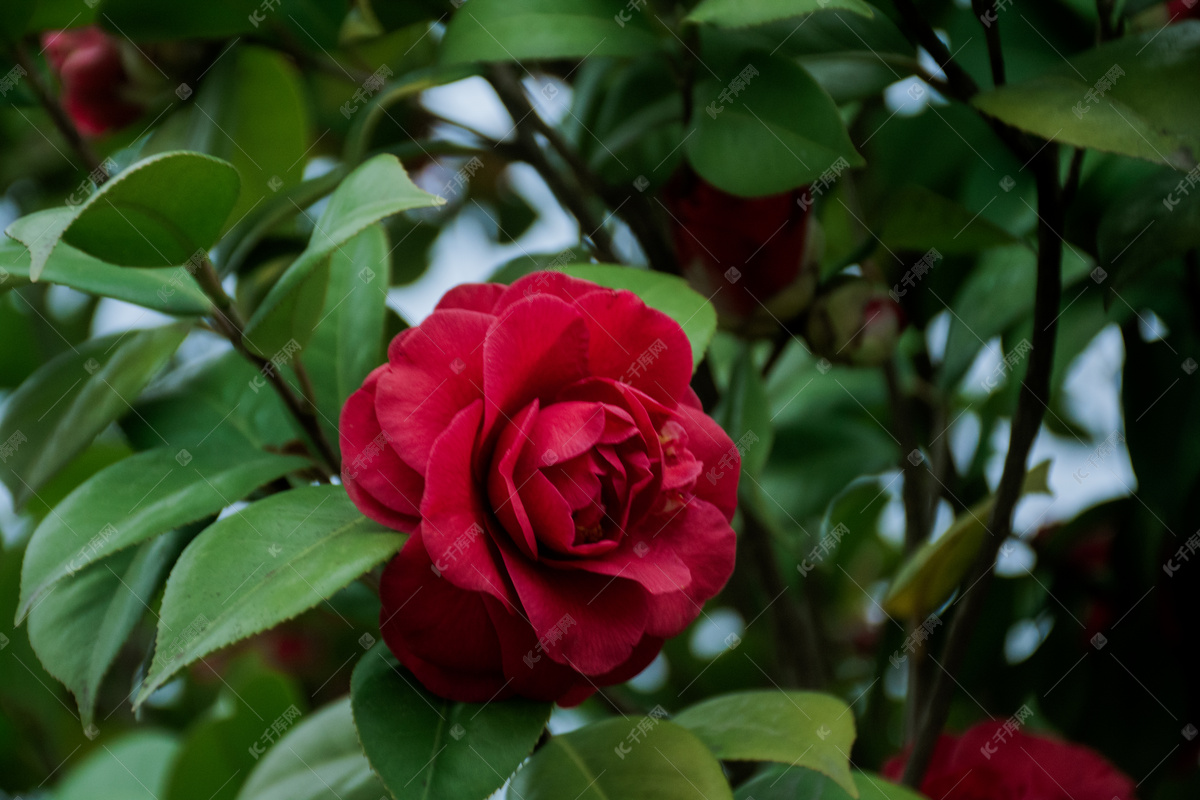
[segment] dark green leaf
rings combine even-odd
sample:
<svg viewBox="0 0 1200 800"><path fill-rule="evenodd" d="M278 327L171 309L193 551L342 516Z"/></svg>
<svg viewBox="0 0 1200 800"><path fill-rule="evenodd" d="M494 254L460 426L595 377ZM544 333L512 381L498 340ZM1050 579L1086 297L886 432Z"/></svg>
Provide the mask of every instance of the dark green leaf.
<svg viewBox="0 0 1200 800"><path fill-rule="evenodd" d="M413 675L402 668L384 644L379 643L360 660L352 676L351 693L355 726L372 767L396 800L462 800L487 797L497 790L531 752L549 719L550 704L516 699L479 704L451 702L424 690Z"/></svg>
<svg viewBox="0 0 1200 800"><path fill-rule="evenodd" d="M7 444L0 479L9 488L17 505L23 504L61 468L82 451L100 431L129 410L136 397L178 347L188 331L187 325L178 324L129 334L92 339L71 352L65 352L40 368L7 399L0 422L0 445Z"/></svg>
<svg viewBox="0 0 1200 800"><path fill-rule="evenodd" d="M827 800L848 800L852 797L877 800L924 800L923 796L874 774L857 771L853 772L853 781L858 793L852 795L823 775L804 769L794 769L774 765L740 786L735 794L736 800L795 800L799 798Z"/></svg>
<svg viewBox="0 0 1200 800"><path fill-rule="evenodd" d="M723 396L721 406L717 413L717 418L735 443L745 442L742 452L742 472L755 476L759 475L766 463L774 438L770 407L759 368L753 356L753 348L747 344L742 346L733 364L729 387Z"/></svg>
<svg viewBox="0 0 1200 800"><path fill-rule="evenodd" d="M981 215L923 186L911 185L901 188L885 196L880 214L883 222L878 234L883 244L894 251L905 250L924 251L934 247L942 254L972 253L985 248L1018 243L1016 238Z"/></svg>
<svg viewBox="0 0 1200 800"><path fill-rule="evenodd" d="M874 16L874 9L862 0L702 0L685 19L695 23L708 23L727 28L740 28L804 15L823 10L841 9L868 17Z"/></svg>
<svg viewBox="0 0 1200 800"><path fill-rule="evenodd" d="M398 550L406 536L382 527L361 515L340 485L299 488L271 496L213 524L189 544L169 577L161 607L154 662L134 702L136 707L184 667L218 649L287 620L316 605Z"/></svg>

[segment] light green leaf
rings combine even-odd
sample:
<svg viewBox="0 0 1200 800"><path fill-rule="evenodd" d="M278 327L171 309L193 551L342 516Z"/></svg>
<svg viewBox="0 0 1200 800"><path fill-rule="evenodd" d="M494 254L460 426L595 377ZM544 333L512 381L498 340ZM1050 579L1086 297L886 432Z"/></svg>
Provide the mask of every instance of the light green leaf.
<svg viewBox="0 0 1200 800"><path fill-rule="evenodd" d="M1034 79L981 93L971 101L979 110L1020 129L1066 144L1136 157L1188 170L1200 159L1200 107L1194 101L1194 80L1200 68L1200 21L1188 20L1137 35L1124 37L1069 59L1068 63ZM1115 66L1121 73L1112 72L1108 89L1097 85Z"/></svg>
<svg viewBox="0 0 1200 800"><path fill-rule="evenodd" d="M995 495L990 495L955 519L954 523L935 541L922 545L901 568L881 605L888 614L898 618L920 618L930 613L944 602L964 579L990 532L986 529L995 501ZM1043 461L1027 472L1021 494L1051 494L1048 483L1050 461Z"/></svg>
<svg viewBox="0 0 1200 800"><path fill-rule="evenodd" d="M43 365L8 398L0 415L0 444L12 449L0 467L0 480L9 488L17 505L21 505L89 444L98 433L131 408L130 404L176 350L189 329L183 323L143 331L93 339Z"/></svg>
<svg viewBox="0 0 1200 800"><path fill-rule="evenodd" d="M444 200L421 190L411 181L396 156L381 154L365 162L348 175L333 193L313 232L308 245L271 289L247 324L245 340L249 347L267 358L280 350L293 338L303 347L312 333L294 325L292 313L296 308L297 295L304 291L306 280L331 254L371 224L405 210L443 204ZM320 285L320 297L324 297L324 286Z"/></svg>
<svg viewBox="0 0 1200 800"><path fill-rule="evenodd" d="M862 0L702 0L686 18L687 22L712 24L726 28L741 28L799 16L823 10L843 9L869 18L874 16L874 9Z"/></svg>
<svg viewBox="0 0 1200 800"><path fill-rule="evenodd" d="M805 70L786 58L753 50L735 62L738 70L751 66L759 74L751 75L745 88L727 101L720 99L729 82L706 79L695 86L692 128L684 146L690 163L703 178L724 191L741 196L760 196L785 192L809 183L837 164L837 170L865 164L853 146L833 100Z"/></svg>
<svg viewBox="0 0 1200 800"><path fill-rule="evenodd" d="M747 691L715 697L685 709L674 718L675 723L691 731L722 760L774 761L808 768L826 775L853 796L857 797L849 766L849 754L855 738L854 716L844 702L830 695L793 691Z"/></svg>
<svg viewBox="0 0 1200 800"><path fill-rule="evenodd" d="M18 620L57 582L92 563L159 534L216 513L266 483L310 464L305 458L272 454L239 445L231 435L218 433L198 449L165 447L143 452L108 466L80 485L44 519L33 533L25 552Z"/></svg>
<svg viewBox="0 0 1200 800"><path fill-rule="evenodd" d="M72 767L54 792L55 800L159 800L164 791L168 775L179 746L175 736L164 731L150 730L137 730L110 741L103 741L85 757Z"/></svg>
<svg viewBox="0 0 1200 800"><path fill-rule="evenodd" d="M75 696L84 729L92 724L98 691L105 674L138 621L144 616L182 543L180 536L173 532L91 565L70 579L59 584L30 611L28 631L30 642L46 670L65 685Z"/></svg>
<svg viewBox="0 0 1200 800"><path fill-rule="evenodd" d="M794 800L798 798L828 800L848 800L853 796L878 800L924 800L924 796L889 781L876 774L854 771L853 779L858 795L850 795L841 787L822 775L805 769L793 769L782 766L772 766L741 785L735 794L736 800Z"/></svg>
<svg viewBox="0 0 1200 800"><path fill-rule="evenodd" d="M115 266L96 259L60 241L51 258L45 263L39 280L68 287L90 294L109 297L167 313L183 315L200 315L208 313L212 304L192 277L182 267L174 274L157 269L147 269ZM10 277L0 282L0 290L11 288L29 281L33 257L30 249L13 238L2 238L0 242L0 269ZM19 227L42 225L43 215L58 215L65 209L53 209L27 216L12 224Z"/></svg>
<svg viewBox="0 0 1200 800"><path fill-rule="evenodd" d="M103 261L120 266L145 267L177 266L186 263L199 250L207 250L218 238L238 194L239 179L236 170L228 163L200 153L177 151L153 156L130 166L105 183L79 206L55 210L33 231L26 225L9 225L8 234L31 247L30 280L38 280L49 256L61 240Z"/></svg>
<svg viewBox="0 0 1200 800"><path fill-rule="evenodd" d="M250 774L238 795L238 800L379 800L386 795L386 790L371 769L358 740L351 710L351 700L348 696L314 713L286 733L266 754Z"/></svg>
<svg viewBox="0 0 1200 800"><path fill-rule="evenodd" d="M594 56L636 56L654 48L656 43L647 19L652 10L630 11L627 3L619 0L573 0L569 4L553 0L471 0L471 7L462 6L450 20L442 43L441 62L446 63L481 61L518 61L538 59L580 58Z"/></svg>
<svg viewBox="0 0 1200 800"><path fill-rule="evenodd" d="M215 523L193 540L176 564L168 580L161 607L154 661L133 705L138 706L182 668L216 650L285 621L318 604L398 550L406 536L382 527L361 515L340 485L299 488L271 496Z"/></svg>
<svg viewBox="0 0 1200 800"><path fill-rule="evenodd" d="M717 322L715 309L705 298L690 288L685 280L676 276L644 270L612 265L583 264L565 266L561 270L571 276L590 281L608 288L630 290L650 306L672 318L682 327L691 344L694 366L702 360L715 331Z"/></svg>
<svg viewBox="0 0 1200 800"><path fill-rule="evenodd" d="M719 763L701 740L684 728L669 721L631 717L605 720L563 735L553 736L517 773L512 784L512 793L527 800L560 800L566 797L587 800L732 800L732 794ZM639 731L639 722L647 729Z"/></svg>
<svg viewBox="0 0 1200 800"><path fill-rule="evenodd" d="M343 406L350 395L360 387L370 371L384 361L384 327L390 267L388 238L382 226L373 224L331 256L329 283L324 307L317 316L304 321L312 328L311 339L305 353L305 364L313 382L317 405L331 441L337 441L335 426Z"/></svg>
<svg viewBox="0 0 1200 800"><path fill-rule="evenodd" d="M355 726L371 765L395 799L450 800L485 798L498 789L532 751L549 718L551 704L515 699L480 704L451 702L426 691L412 674L403 669L383 643L379 643L361 658L352 675L351 694Z"/></svg>

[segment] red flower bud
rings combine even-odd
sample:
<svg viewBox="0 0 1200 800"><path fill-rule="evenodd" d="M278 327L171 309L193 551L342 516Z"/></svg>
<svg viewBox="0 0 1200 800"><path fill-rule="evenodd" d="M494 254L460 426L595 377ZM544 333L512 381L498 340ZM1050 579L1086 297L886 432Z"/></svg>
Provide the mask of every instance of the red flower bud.
<svg viewBox="0 0 1200 800"><path fill-rule="evenodd" d="M664 189L664 200L671 216L670 224L675 251L683 273L696 289L711 299L726 326L743 327L755 317L764 317L767 331L778 326L773 318L784 319L802 311L811 300L816 282L816 268L807 268L805 254L811 239L809 234L811 201L805 199L804 188L765 197L746 198L729 194L709 184L687 168L676 175Z"/></svg>
<svg viewBox="0 0 1200 800"><path fill-rule="evenodd" d="M806 332L807 337L815 353L832 361L863 366L874 366L884 363L890 356L906 323L902 309L888 294L886 289L856 278L842 283L817 299L809 315Z"/></svg>
<svg viewBox="0 0 1200 800"><path fill-rule="evenodd" d="M1173 22L1177 22L1188 19L1200 19L1200 0L1172 0L1166 4L1166 9L1169 21Z"/></svg>
<svg viewBox="0 0 1200 800"><path fill-rule="evenodd" d="M58 74L62 85L62 105L82 135L97 136L130 124L142 114L143 107L126 99L126 91L131 82L122 62L121 52L117 42L97 27L44 33L43 40L47 61Z"/></svg>

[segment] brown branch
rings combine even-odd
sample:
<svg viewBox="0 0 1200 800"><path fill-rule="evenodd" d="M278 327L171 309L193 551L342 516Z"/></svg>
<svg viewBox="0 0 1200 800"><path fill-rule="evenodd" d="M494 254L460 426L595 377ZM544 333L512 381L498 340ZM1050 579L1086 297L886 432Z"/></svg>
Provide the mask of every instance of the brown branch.
<svg viewBox="0 0 1200 800"><path fill-rule="evenodd" d="M1061 300L1062 233L1064 212L1058 174L1058 147L1049 143L1035 159L1039 220L1036 294L1033 321L1032 347L1012 423L1009 446L988 525L990 538L986 540L966 583L969 588L959 601L959 607L947 629L941 669L936 677L925 712L920 721L902 781L911 788L919 786L928 767L939 734L948 715L955 685L952 676L961 666L970 643L971 634L982 613L992 575L993 565L1002 544L1012 532L1012 517L1025 477L1028 457L1042 421L1049 398L1059 308Z"/></svg>
<svg viewBox="0 0 1200 800"><path fill-rule="evenodd" d="M103 183L108 177L102 168L102 163L89 143L84 139L59 102L50 93L33 61L23 43L18 42L13 45L13 55L16 62L27 74L28 82L39 103L48 114L63 137L84 163L89 173L96 176L98 183Z"/></svg>
<svg viewBox="0 0 1200 800"><path fill-rule="evenodd" d="M227 338L236 350L248 360L266 376L290 412L310 439L324 465L327 469L327 477L337 474L340 470L340 460L336 451L330 443L320 425L309 399L298 397L273 364L247 348L243 338L244 323L232 300L221 285L220 279L210 260L206 256L195 275L199 285L214 304L212 319L214 328Z"/></svg>
<svg viewBox="0 0 1200 800"><path fill-rule="evenodd" d="M980 90L974 80L952 57L951 53L926 20L922 17L913 0L892 0L894 5L915 41L925 49L946 74L948 85L955 96L966 102Z"/></svg>

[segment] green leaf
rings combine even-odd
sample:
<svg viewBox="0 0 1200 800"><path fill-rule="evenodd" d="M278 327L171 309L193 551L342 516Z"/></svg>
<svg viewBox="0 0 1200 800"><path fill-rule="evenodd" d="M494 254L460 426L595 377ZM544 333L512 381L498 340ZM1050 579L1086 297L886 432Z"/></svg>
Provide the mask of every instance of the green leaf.
<svg viewBox="0 0 1200 800"><path fill-rule="evenodd" d="M753 346L745 342L740 348L738 357L733 363L729 386L723 397L716 417L734 442L743 442L741 470L745 473L755 476L759 475L766 464L774 438L770 406L759 368L753 356Z"/></svg>
<svg viewBox="0 0 1200 800"><path fill-rule="evenodd" d="M153 730L139 730L125 734L117 739L101 743L71 768L54 792L55 800L159 800L164 792L168 775L179 746L176 737L168 732Z"/></svg>
<svg viewBox="0 0 1200 800"><path fill-rule="evenodd" d="M46 261L39 279L44 282L62 285L90 294L113 298L163 312L182 315L200 315L208 313L211 303L192 277L181 267L175 275L169 275L158 269L146 269L115 266L96 259L64 243L60 243L54 250L53 257ZM0 291L29 282L34 250L13 238L5 238L0 241L0 270L9 275L8 279L0 282ZM13 228L35 229L51 216L60 214L66 209L52 209L27 216L13 223Z"/></svg>
<svg viewBox="0 0 1200 800"><path fill-rule="evenodd" d="M647 19L652 10L628 11L626 3L619 0L573 0L569 4L553 0L471 0L471 7L461 7L449 21L442 44L441 61L447 63L478 61L513 61L611 56L636 56L654 48L656 43Z"/></svg>
<svg viewBox="0 0 1200 800"><path fill-rule="evenodd" d="M108 181L76 208L57 209L55 215L47 215L40 231L30 231L24 226L9 226L7 233L31 247L30 280L37 281L52 250L62 241L112 265L139 267L159 267L184 265L199 250L207 250L217 239L237 197L239 181L236 170L229 163L198 153L179 151L153 156L133 164Z"/></svg>
<svg viewBox="0 0 1200 800"><path fill-rule="evenodd" d="M159 627L153 664L133 704L137 707L181 668L216 650L285 621L318 604L397 551L407 537L383 527L362 516L340 486L318 486L297 489L273 495L213 524L189 544L169 577L160 610Z"/></svg>
<svg viewBox="0 0 1200 800"><path fill-rule="evenodd" d="M795 800L799 798L827 800L848 800L852 797L871 798L875 800L924 800L924 796L889 781L876 774L854 771L853 780L858 794L852 795L824 776L808 770L776 766L772 766L741 785L735 794L736 800Z"/></svg>
<svg viewBox="0 0 1200 800"><path fill-rule="evenodd" d="M874 9L862 0L702 0L684 20L695 23L707 23L726 28L741 28L804 15L823 10L843 9L869 18L874 16Z"/></svg>
<svg viewBox="0 0 1200 800"><path fill-rule="evenodd" d="M679 800L732 800L732 794L719 763L701 740L684 728L671 722L650 717L636 717L608 719L563 735L553 736L516 775L512 783L512 793L527 800L560 800L565 797L580 800Z"/></svg>
<svg viewBox="0 0 1200 800"><path fill-rule="evenodd" d="M444 200L421 190L412 183L396 156L381 154L365 162L347 176L329 198L328 204L317 222L307 247L274 285L247 324L245 340L249 347L267 358L280 350L293 338L303 347L312 333L294 320L292 312L296 310L297 295L303 291L306 280L331 254L370 225L404 210L444 204Z"/></svg>
<svg viewBox="0 0 1200 800"><path fill-rule="evenodd" d="M1067 63L1031 80L981 93L971 101L981 111L1020 129L1067 144L1127 155L1184 169L1192 168L1200 157L1200 105L1196 105L1193 90L1195 76L1200 69L1200 21L1187 20L1138 35L1124 37L1069 59ZM1086 96L1114 66L1126 74L1115 75L1111 86L1092 102Z"/></svg>
<svg viewBox="0 0 1200 800"><path fill-rule="evenodd" d="M0 442L13 449L0 468L0 480L9 488L17 505L22 505L59 470L83 450L99 432L131 408L130 404L178 347L187 333L188 325L180 324L91 340L43 365L8 398L0 418Z"/></svg>
<svg viewBox="0 0 1200 800"><path fill-rule="evenodd" d="M583 264L565 266L561 270L571 276L590 281L608 288L630 290L650 306L672 318L682 327L691 345L694 366L702 360L715 331L717 322L715 309L705 298L690 288L685 280L676 276L639 269L611 265Z"/></svg>
<svg viewBox="0 0 1200 800"><path fill-rule="evenodd" d="M972 253L985 248L1019 243L1018 239L986 218L923 186L908 185L886 195L882 202L882 223L878 235L883 244L892 250L924 251L934 247L942 254Z"/></svg>
<svg viewBox="0 0 1200 800"><path fill-rule="evenodd" d="M163 800L235 800L242 782L280 730L295 723L302 713L304 702L299 687L293 679L265 667L257 654L249 654L234 663L221 678L226 683L209 712L190 726L174 763Z"/></svg>
<svg viewBox="0 0 1200 800"><path fill-rule="evenodd" d="M1160 173L1135 185L1115 198L1097 224L1097 241L1098 259L1113 276L1111 287L1118 291L1134 277L1161 263L1200 246L1200 194L1175 172L1162 169Z"/></svg>
<svg viewBox="0 0 1200 800"><path fill-rule="evenodd" d="M857 797L849 766L849 754L855 738L854 716L844 702L830 695L793 691L749 691L718 696L689 707L675 717L673 722L693 732L721 760L775 761L808 768L826 775L853 796Z"/></svg>
<svg viewBox="0 0 1200 800"><path fill-rule="evenodd" d="M172 561L182 547L182 536L172 533L95 563L54 588L29 614L29 640L45 669L68 688L76 698L82 726L87 729L93 722L97 693L104 676L131 632L150 606Z"/></svg>
<svg viewBox="0 0 1200 800"><path fill-rule="evenodd" d="M851 167L865 164L855 149L832 99L803 68L784 58L756 51L743 54L724 80L705 79L694 90L694 111L685 149L689 162L704 179L725 191L742 196L759 196L785 192L807 184L831 168L844 169L839 160ZM728 101L719 99L730 81L745 67L753 67L759 74L750 76L746 87Z"/></svg>
<svg viewBox="0 0 1200 800"><path fill-rule="evenodd" d="M966 576L987 536L991 535L986 526L995 502L995 495L990 495L956 518L939 538L923 545L904 564L896 576L882 604L883 609L892 617L913 619L923 617L937 608L949 597ZM1043 461L1027 472L1021 494L1051 494L1048 483L1050 461Z"/></svg>
<svg viewBox="0 0 1200 800"><path fill-rule="evenodd" d="M358 740L352 714L350 697L345 697L314 713L286 733L265 755L250 774L238 795L238 800L378 800L386 795L386 790L372 771Z"/></svg>
<svg viewBox="0 0 1200 800"><path fill-rule="evenodd" d="M309 344L305 354L305 364L313 382L317 405L332 441L337 441L336 423L347 398L361 386L369 372L384 361L384 327L390 267L388 239L382 225L372 225L332 255L324 308L316 315Z"/></svg>
<svg viewBox="0 0 1200 800"><path fill-rule="evenodd" d="M214 514L275 478L309 465L305 458L272 454L242 446L228 434L216 433L204 446L193 451L169 446L143 452L106 467L76 488L35 530L25 552L18 620L60 580L94 562L164 532Z"/></svg>
<svg viewBox="0 0 1200 800"><path fill-rule="evenodd" d="M372 767L396 800L462 800L487 797L501 787L533 749L549 718L551 704L515 699L480 704L452 702L426 691L412 674L403 669L383 643L377 643L359 662L352 675L351 694L355 726Z"/></svg>

